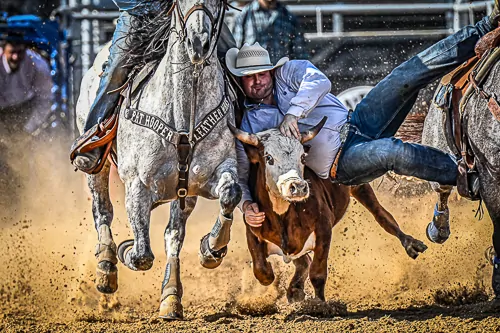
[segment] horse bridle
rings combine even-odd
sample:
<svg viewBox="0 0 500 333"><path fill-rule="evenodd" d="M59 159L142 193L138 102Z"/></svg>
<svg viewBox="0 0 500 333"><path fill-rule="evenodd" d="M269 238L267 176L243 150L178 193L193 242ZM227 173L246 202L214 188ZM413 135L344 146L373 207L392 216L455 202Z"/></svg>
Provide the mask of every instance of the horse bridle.
<svg viewBox="0 0 500 333"><path fill-rule="evenodd" d="M186 25L190 16L197 11L202 11L207 15L211 22L212 34L210 41L210 48L202 63L194 65L192 87L193 96L191 100L191 109L189 123L189 132L179 132L176 145L178 163L177 167L178 173L177 196L181 210L185 210L185 199L188 194L188 181L190 165L193 150L196 143L202 140L208 133L199 139L194 136L196 130L195 125L195 114L197 99L197 89L199 77L204 66L208 64L207 60L211 57L216 47L224 22L225 11L230 7L226 0L220 0L217 10L218 14L216 19L211 11L203 4L197 4L190 8L184 16L182 13L179 4L179 0L174 0L172 6L167 15L171 15L175 9L176 13L173 20L179 20L180 30L173 30L177 33L177 37L180 42L184 41L187 35L187 30ZM228 93L228 84L226 78L224 78L224 85L225 87L222 100L217 108L208 113L213 115L223 108L224 117L229 108ZM212 125L212 129L219 122L220 118L216 123Z"/></svg>
<svg viewBox="0 0 500 333"><path fill-rule="evenodd" d="M211 23L212 32L212 36L210 40L210 50L208 54L205 58L206 59L210 58L214 51L221 32L224 21L225 13L231 6L227 3L227 0L220 0L217 10L219 15L215 18L210 10L203 4L197 4L190 8L184 16L180 10L179 1L181 0L174 0L172 6L169 11L167 15L171 15L175 9L177 15L173 18L178 18L181 29L176 31L178 38L181 42L185 40L187 33L186 23L191 15L197 11L203 11L208 17Z"/></svg>

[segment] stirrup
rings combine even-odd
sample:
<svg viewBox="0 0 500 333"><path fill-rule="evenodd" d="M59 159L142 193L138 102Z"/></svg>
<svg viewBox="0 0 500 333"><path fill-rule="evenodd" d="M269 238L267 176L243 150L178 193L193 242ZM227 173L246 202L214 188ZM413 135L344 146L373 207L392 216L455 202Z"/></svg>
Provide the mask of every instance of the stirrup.
<svg viewBox="0 0 500 333"><path fill-rule="evenodd" d="M107 119L105 121L95 125L75 140L70 150L70 159L71 164L79 154L84 154L100 147L105 147L96 166L89 170L83 171L89 174L95 174L101 171L105 163L107 157L111 151L112 143L116 136L118 125L118 112L115 112ZM93 140L94 136L98 138L97 140Z"/></svg>

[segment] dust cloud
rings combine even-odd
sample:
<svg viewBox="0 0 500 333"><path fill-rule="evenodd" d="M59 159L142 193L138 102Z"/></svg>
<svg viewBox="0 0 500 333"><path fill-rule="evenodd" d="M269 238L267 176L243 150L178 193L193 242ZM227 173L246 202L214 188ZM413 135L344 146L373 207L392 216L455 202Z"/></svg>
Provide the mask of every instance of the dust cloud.
<svg viewBox="0 0 500 333"><path fill-rule="evenodd" d="M169 217L168 204L152 211L151 226L152 248L156 258L152 270L134 273L119 263L119 289L113 296L102 296L94 287L96 261L94 254L97 237L92 218L90 197L83 174L74 172L67 156L69 144L64 140L54 140L49 144L31 143L31 150L22 150L14 146L0 150L2 156L0 238L3 253L0 257L0 318L25 318L39 322L66 324L71 322L120 323L138 323L156 318L166 258L163 241L163 233ZM404 198L387 191L378 191L380 201L395 217L404 231L425 242L430 248L416 260L410 259L397 239L387 234L364 208L353 200L345 217L334 229L329 261L329 276L326 289L326 298L337 303L328 305L330 309L337 307L340 314L350 311L361 311L375 308L390 309L431 305L447 296L452 305L456 298L476 292L487 297L491 294L490 282L491 268L483 257L484 250L491 244L492 225L488 215L481 222L473 217L478 204L456 199L450 204L452 235L444 245L431 244L426 238L425 229L432 216L436 196L428 194ZM184 288L183 305L187 319L204 318L209 321L224 313L257 316L308 312L286 304L285 289L293 272L293 265L285 265L280 258L271 258L277 279L270 287L262 287L253 276L241 214L237 211L228 256L217 270L206 270L199 264L197 253L201 237L209 232L217 217L218 203L201 199L187 224L187 233L181 256L181 275ZM116 244L133 237L125 213L123 186L117 175L113 172L110 183L114 214L112 233ZM309 281L305 290L310 299L314 293Z"/></svg>

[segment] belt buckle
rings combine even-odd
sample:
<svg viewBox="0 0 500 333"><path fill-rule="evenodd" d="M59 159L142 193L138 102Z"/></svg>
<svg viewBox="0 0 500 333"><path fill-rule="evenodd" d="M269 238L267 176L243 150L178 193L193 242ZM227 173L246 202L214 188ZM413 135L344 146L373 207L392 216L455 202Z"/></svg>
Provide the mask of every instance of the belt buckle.
<svg viewBox="0 0 500 333"><path fill-rule="evenodd" d="M183 188L181 188L177 190L177 196L180 198L184 198L186 197L188 193L187 189Z"/></svg>
<svg viewBox="0 0 500 333"><path fill-rule="evenodd" d="M339 133L340 141L342 146L345 142L349 133L350 125L350 124L348 121L341 126Z"/></svg>

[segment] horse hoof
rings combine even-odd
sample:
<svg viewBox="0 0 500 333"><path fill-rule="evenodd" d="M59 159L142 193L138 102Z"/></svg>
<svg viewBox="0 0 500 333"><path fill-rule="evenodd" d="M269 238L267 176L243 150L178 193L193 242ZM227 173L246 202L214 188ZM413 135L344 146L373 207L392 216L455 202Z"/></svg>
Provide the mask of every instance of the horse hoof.
<svg viewBox="0 0 500 333"><path fill-rule="evenodd" d="M427 227L426 229L426 233L427 237L431 242L439 244L442 244L449 238L450 234L450 229L448 228L439 229L435 226L433 222L430 222Z"/></svg>
<svg viewBox="0 0 500 333"><path fill-rule="evenodd" d="M210 249L209 242L209 233L202 238L200 245L200 253L199 251L200 264L204 267L208 269L214 269L218 267L222 263L223 259L227 253L227 245L218 251L214 251Z"/></svg>
<svg viewBox="0 0 500 333"><path fill-rule="evenodd" d="M183 307L181 303L181 299L176 295L170 295L160 303L159 317L168 320L183 320Z"/></svg>
<svg viewBox="0 0 500 333"><path fill-rule="evenodd" d="M102 261L98 263L96 271L96 286L97 290L101 293L110 294L115 292L118 288L118 280L117 276L118 271L116 265L108 261Z"/></svg>
<svg viewBox="0 0 500 333"><path fill-rule="evenodd" d="M289 288L287 291L287 299L290 304L292 303L304 301L306 295L305 294L304 290L299 288Z"/></svg>
<svg viewBox="0 0 500 333"><path fill-rule="evenodd" d="M134 240L126 240L119 244L117 251L117 254L118 258L122 264L127 265L125 258L126 258L126 255L130 249L134 244Z"/></svg>

